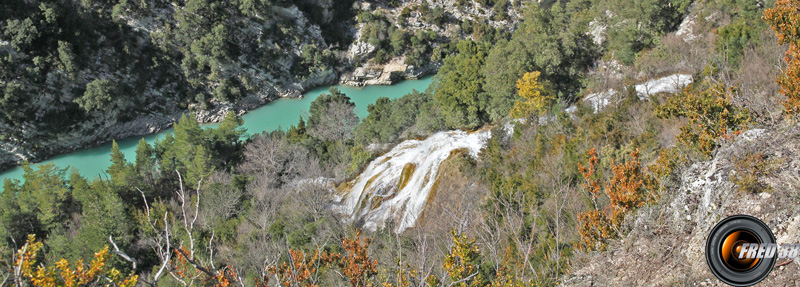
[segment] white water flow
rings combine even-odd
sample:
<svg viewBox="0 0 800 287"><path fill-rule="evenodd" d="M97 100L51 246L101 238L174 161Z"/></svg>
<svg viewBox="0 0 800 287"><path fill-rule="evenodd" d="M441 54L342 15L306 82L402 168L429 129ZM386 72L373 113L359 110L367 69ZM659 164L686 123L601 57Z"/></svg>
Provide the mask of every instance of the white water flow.
<svg viewBox="0 0 800 287"><path fill-rule="evenodd" d="M635 85L634 88L640 100L647 100L651 95L662 93L678 93L686 86L692 83L693 79L692 75L684 74L675 74L656 79L653 79L643 83ZM595 114L614 101L614 97L619 93L614 89L610 89L606 91L587 95L584 99L593 109L594 107Z"/></svg>
<svg viewBox="0 0 800 287"><path fill-rule="evenodd" d="M423 140L407 140L394 147L391 151L373 160L367 167L353 182L349 191L342 195L336 208L342 213L350 215L351 220L363 222L363 229L374 230L385 227L386 222L393 221L397 233L413 226L425 207L429 196L436 182L440 165L456 150L467 149L471 156L476 157L491 135L489 129L471 133L461 131L449 131L437 133Z"/></svg>

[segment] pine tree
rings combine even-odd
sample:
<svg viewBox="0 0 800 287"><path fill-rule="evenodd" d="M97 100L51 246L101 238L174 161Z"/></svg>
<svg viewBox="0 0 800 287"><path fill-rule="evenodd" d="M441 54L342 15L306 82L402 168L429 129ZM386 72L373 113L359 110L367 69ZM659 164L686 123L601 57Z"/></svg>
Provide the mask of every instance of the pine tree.
<svg viewBox="0 0 800 287"><path fill-rule="evenodd" d="M186 174L185 181L187 186L196 187L198 183L212 172L213 168L211 165L211 160L203 145L198 145L194 147L194 155L183 164L186 166Z"/></svg>
<svg viewBox="0 0 800 287"><path fill-rule="evenodd" d="M153 156L154 152L151 146L142 138L137 145L135 162L134 166L137 171L140 175L144 175L148 173L152 170L154 164L154 160Z"/></svg>
<svg viewBox="0 0 800 287"><path fill-rule="evenodd" d="M106 171L111 177L112 182L119 185L127 185L127 180L126 176L128 176L127 172L129 169L129 165L115 140L112 141L111 156L111 160L112 164Z"/></svg>

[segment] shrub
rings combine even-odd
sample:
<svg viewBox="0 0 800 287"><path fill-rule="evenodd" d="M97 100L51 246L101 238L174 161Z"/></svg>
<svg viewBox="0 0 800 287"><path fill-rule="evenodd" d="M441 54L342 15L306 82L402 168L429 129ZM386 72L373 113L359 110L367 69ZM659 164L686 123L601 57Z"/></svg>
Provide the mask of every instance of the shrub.
<svg viewBox="0 0 800 287"><path fill-rule="evenodd" d="M656 114L659 118L684 117L688 120L686 125L681 128L681 132L678 136L678 140L708 157L718 145L717 139L739 133L746 127L750 119L747 109L739 109L731 103L732 95L737 92L735 88L727 87L720 83L711 83L708 79L695 87L687 87L680 95L669 98L666 104L657 107Z"/></svg>
<svg viewBox="0 0 800 287"><path fill-rule="evenodd" d="M630 153L631 160L618 164L611 158L611 167L612 175L604 184L598 173L598 167L599 159L596 151L593 147L588 153L589 159L588 166L580 165L579 169L585 181L584 189L589 195L592 205L589 210L578 214L578 218L580 222L579 231L582 240L576 244L579 249L587 250L604 248L608 240L620 233L619 227L626 216L645 204L654 202L656 198L654 188L656 183L655 178L645 172L640 163L638 150ZM603 207L602 202L609 202Z"/></svg>
<svg viewBox="0 0 800 287"><path fill-rule="evenodd" d="M486 286L482 284L483 280L479 269L481 258L481 254L478 247L475 243L475 239L469 239L464 235L460 235L453 231L451 231L453 243L450 253L445 256L443 267L447 272L452 282L460 282L454 285L461 287L474 286Z"/></svg>
<svg viewBox="0 0 800 287"><path fill-rule="evenodd" d="M102 284L108 284L116 286L135 286L138 280L138 275L125 276L118 270L107 266L107 262L111 255L107 246L101 250L94 254L94 259L87 265L81 260L74 263L75 268L70 267L71 264L65 259L60 259L53 265L46 266L37 264L39 252L43 247L43 243L36 240L34 236L30 235L26 244L17 253L15 265L18 266L20 274L15 275L29 279L33 286L94 286ZM24 282L16 282L21 284Z"/></svg>
<svg viewBox="0 0 800 287"><path fill-rule="evenodd" d="M762 191L770 192L771 188L761 180L761 178L770 174L773 168L773 162L767 159L765 155L761 153L757 153L747 152L744 156L736 157L734 161L734 166L730 180L737 185L741 192L756 193Z"/></svg>
<svg viewBox="0 0 800 287"><path fill-rule="evenodd" d="M778 79L778 83L782 86L781 92L788 98L784 103L785 111L792 117L800 112L800 14L797 9L800 4L797 0L776 0L774 8L768 9L764 12L764 20L770 24L775 31L780 44L789 44L789 48L785 55L784 60L790 65Z"/></svg>

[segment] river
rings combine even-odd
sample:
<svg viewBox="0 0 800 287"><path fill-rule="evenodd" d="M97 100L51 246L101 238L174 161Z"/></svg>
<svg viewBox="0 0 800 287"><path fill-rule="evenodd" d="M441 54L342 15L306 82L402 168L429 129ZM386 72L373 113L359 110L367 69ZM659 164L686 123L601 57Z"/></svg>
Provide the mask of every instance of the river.
<svg viewBox="0 0 800 287"><path fill-rule="evenodd" d="M241 117L244 121L243 127L247 130L248 135L257 134L261 132L287 128L297 123L300 116L307 118L311 102L323 93L327 92L330 86L324 86L312 90L305 93L302 99L279 99L246 113ZM419 80L408 80L389 86L368 86L361 88L337 85L338 89L348 95L355 104L355 112L361 119L367 115L367 105L373 103L380 97L386 97L392 99L400 97L414 90L425 91L433 79L433 75ZM110 142L94 147L76 150L76 151L56 156L41 163L33 165L34 169L40 164L44 164L52 162L59 167L70 167L76 169L85 177L94 178L102 174L110 165L110 151L112 143ZM139 140L143 137L150 145L156 140L161 138L174 130L170 128L159 133L116 140L127 161L132 162L135 158L135 150ZM0 184L7 178L22 180L23 170L18 166L7 170L0 174Z"/></svg>

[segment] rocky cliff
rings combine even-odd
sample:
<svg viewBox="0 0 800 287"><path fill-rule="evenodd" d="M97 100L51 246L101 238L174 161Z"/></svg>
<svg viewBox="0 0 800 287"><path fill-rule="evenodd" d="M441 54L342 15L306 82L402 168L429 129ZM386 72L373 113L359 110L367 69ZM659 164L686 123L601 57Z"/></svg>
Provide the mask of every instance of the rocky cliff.
<svg viewBox="0 0 800 287"><path fill-rule="evenodd" d="M385 16L391 25L410 34L421 32L432 32L439 36L428 48L436 49L448 42L469 38L476 39L475 33L463 29L465 22L471 28L474 23L482 23L501 31L509 32L514 30L521 17L521 3L517 1L499 1L490 7L477 2L449 0L442 1L428 0L399 1L396 5L386 5L369 1L359 1L355 3L360 12L375 13ZM379 63L373 60L379 48L364 39L365 23L360 23L354 27L355 31L354 40L347 50L345 60L350 68L344 70L340 79L341 84L356 86L371 85L387 85L402 79L416 79L436 72L441 65L441 61L432 59L416 65L409 60L407 53L393 57L384 63ZM430 14L441 14L441 23L432 23Z"/></svg>

